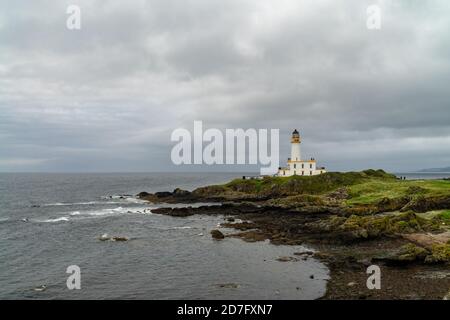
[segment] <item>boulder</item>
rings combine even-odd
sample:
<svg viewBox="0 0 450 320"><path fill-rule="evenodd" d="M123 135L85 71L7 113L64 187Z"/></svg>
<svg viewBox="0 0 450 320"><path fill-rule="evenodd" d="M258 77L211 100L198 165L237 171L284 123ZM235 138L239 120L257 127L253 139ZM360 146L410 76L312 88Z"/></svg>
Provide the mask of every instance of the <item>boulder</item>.
<svg viewBox="0 0 450 320"><path fill-rule="evenodd" d="M130 240L126 237L120 236L115 236L110 239L113 241L117 241L122 242Z"/></svg>
<svg viewBox="0 0 450 320"><path fill-rule="evenodd" d="M110 239L110 238L108 234L106 233L102 235L98 238L98 240L103 241L111 240Z"/></svg>
<svg viewBox="0 0 450 320"><path fill-rule="evenodd" d="M173 192L173 196L176 197L183 197L191 195L189 191L178 188L176 188Z"/></svg>
<svg viewBox="0 0 450 320"><path fill-rule="evenodd" d="M156 192L154 195L158 198L163 198L172 196L172 193L170 192L164 191L166 192Z"/></svg>
<svg viewBox="0 0 450 320"><path fill-rule="evenodd" d="M276 260L280 262L287 262L294 261L298 261L298 259L294 257L284 256L282 256L276 259Z"/></svg>
<svg viewBox="0 0 450 320"><path fill-rule="evenodd" d="M224 239L225 237L223 233L221 231L214 229L215 230L211 230L211 232L212 238L217 240Z"/></svg>
<svg viewBox="0 0 450 320"><path fill-rule="evenodd" d="M143 191L145 192L141 192L138 194L137 195L138 198L143 198L151 195L150 193Z"/></svg>

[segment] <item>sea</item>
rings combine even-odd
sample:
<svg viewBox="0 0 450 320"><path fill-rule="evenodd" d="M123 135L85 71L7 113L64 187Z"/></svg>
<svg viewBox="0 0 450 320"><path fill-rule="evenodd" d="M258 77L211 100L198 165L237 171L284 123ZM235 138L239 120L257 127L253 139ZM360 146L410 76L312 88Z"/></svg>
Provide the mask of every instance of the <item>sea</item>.
<svg viewBox="0 0 450 320"><path fill-rule="evenodd" d="M0 299L207 299L315 299L324 295L329 273L327 267L315 259L281 262L277 258L308 250L308 247L273 245L267 242L248 243L236 238L226 238L220 241L213 240L210 234L211 229L218 229L225 233L237 232L220 226L225 217L196 215L182 218L153 214L149 210L161 206L138 200L135 195L141 192L171 191L177 187L189 190L202 186L224 182L243 175L230 173L64 173L0 173ZM73 266L79 269L79 289L73 287ZM103 237L128 237L128 241L99 241Z"/></svg>

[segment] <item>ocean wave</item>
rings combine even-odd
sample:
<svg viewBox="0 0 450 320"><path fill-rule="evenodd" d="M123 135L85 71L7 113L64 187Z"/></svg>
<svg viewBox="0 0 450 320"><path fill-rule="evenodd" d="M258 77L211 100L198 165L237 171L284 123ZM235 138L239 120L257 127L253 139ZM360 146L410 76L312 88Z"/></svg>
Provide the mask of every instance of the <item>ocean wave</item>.
<svg viewBox="0 0 450 320"><path fill-rule="evenodd" d="M72 206L93 205L118 204L132 203L135 204L147 203L147 201L139 199L135 197L129 196L130 197L120 196L110 196L106 197L102 197L102 199L106 200L110 199L114 199L114 201L98 201L76 202L70 203L60 202L44 204L42 206L46 207L61 206Z"/></svg>
<svg viewBox="0 0 450 320"><path fill-rule="evenodd" d="M0 218L0 223L5 223L10 221L9 218Z"/></svg>
<svg viewBox="0 0 450 320"><path fill-rule="evenodd" d="M58 218L42 220L38 220L37 222L45 223L49 223L60 222L65 221L65 222L69 221L69 217L60 217Z"/></svg>
<svg viewBox="0 0 450 320"><path fill-rule="evenodd" d="M69 214L72 216L106 216L110 215L133 214L151 214L151 209L153 208L145 207L136 207L132 208L122 207L118 207L114 208L110 208L97 210L83 211L75 211Z"/></svg>
<svg viewBox="0 0 450 320"><path fill-rule="evenodd" d="M42 205L45 207L60 206L68 206L87 205L95 205L114 204L119 204L123 202L115 201L90 201L88 202L84 202L66 203L51 203Z"/></svg>

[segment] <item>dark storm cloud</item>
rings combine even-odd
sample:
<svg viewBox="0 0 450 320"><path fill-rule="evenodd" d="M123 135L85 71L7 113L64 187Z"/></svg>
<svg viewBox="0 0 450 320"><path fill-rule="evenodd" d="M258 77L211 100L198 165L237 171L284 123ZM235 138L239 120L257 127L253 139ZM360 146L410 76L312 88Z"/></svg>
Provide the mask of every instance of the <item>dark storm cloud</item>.
<svg viewBox="0 0 450 320"><path fill-rule="evenodd" d="M307 156L313 156L333 170L346 170L380 166L390 170L408 170L425 167L447 166L450 162L450 92L447 87L450 80L450 5L443 1L377 1L382 9L382 29L374 32L366 28L366 7L374 1L214 1L207 0L175 1L39 1L0 2L0 170L88 170L119 171L170 170L170 132L181 126L192 129L193 120L203 120L205 127L232 128L281 128L281 159L288 151L288 136L292 128L298 128L304 137L304 151ZM82 29L77 31L66 30L66 6L77 3L82 9Z"/></svg>

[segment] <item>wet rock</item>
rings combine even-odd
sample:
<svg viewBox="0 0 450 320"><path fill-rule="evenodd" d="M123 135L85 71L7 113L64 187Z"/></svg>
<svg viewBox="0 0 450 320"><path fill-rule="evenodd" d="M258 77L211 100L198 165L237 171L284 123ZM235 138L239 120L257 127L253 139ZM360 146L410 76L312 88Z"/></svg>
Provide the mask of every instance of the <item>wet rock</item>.
<svg viewBox="0 0 450 320"><path fill-rule="evenodd" d="M395 251L382 256L374 257L373 261L383 261L388 264L395 265L403 265L416 262L423 262L429 253L425 248L419 247L415 245L410 243L403 246L399 249Z"/></svg>
<svg viewBox="0 0 450 320"><path fill-rule="evenodd" d="M254 229L258 226L254 223L250 222L242 222L240 223L223 223L222 226L228 228L232 228L243 231L253 229Z"/></svg>
<svg viewBox="0 0 450 320"><path fill-rule="evenodd" d="M35 286L34 291L41 292L46 290L47 286L46 285L42 285L37 287L36 288Z"/></svg>
<svg viewBox="0 0 450 320"><path fill-rule="evenodd" d="M178 188L177 188L173 191L172 195L175 197L185 197L190 195L190 192L189 191Z"/></svg>
<svg viewBox="0 0 450 320"><path fill-rule="evenodd" d="M167 191L163 192L156 192L154 195L158 198L163 198L172 196L172 193Z"/></svg>
<svg viewBox="0 0 450 320"><path fill-rule="evenodd" d="M137 195L138 198L143 198L151 195L150 193L146 192L141 192L138 194Z"/></svg>
<svg viewBox="0 0 450 320"><path fill-rule="evenodd" d="M191 207L184 207L180 208L160 208L152 209L151 212L153 213L167 215L178 217L185 217L193 215L196 213L195 209Z"/></svg>
<svg viewBox="0 0 450 320"><path fill-rule="evenodd" d="M225 283L221 284L217 284L218 287L223 288L234 289L239 287L239 285L235 283Z"/></svg>
<svg viewBox="0 0 450 320"><path fill-rule="evenodd" d="M121 242L130 240L126 237L120 236L113 236L111 237L106 233L102 235L98 238L98 240L103 241L116 241Z"/></svg>
<svg viewBox="0 0 450 320"><path fill-rule="evenodd" d="M268 237L266 234L258 230L254 230L252 231L248 231L230 235L230 236L239 238L247 242L254 242L263 241L267 239Z"/></svg>
<svg viewBox="0 0 450 320"><path fill-rule="evenodd" d="M110 238L108 234L106 233L102 235L97 239L101 241L106 241L110 240Z"/></svg>
<svg viewBox="0 0 450 320"><path fill-rule="evenodd" d="M126 237L120 236L115 236L110 239L113 241L115 241L122 242L130 240Z"/></svg>
<svg viewBox="0 0 450 320"><path fill-rule="evenodd" d="M282 256L276 259L276 260L280 262L285 262L298 261L298 259L294 257L284 256Z"/></svg>
<svg viewBox="0 0 450 320"><path fill-rule="evenodd" d="M312 251L305 251L303 252L294 252L293 254L298 256L307 255L309 256L314 254L314 252Z"/></svg>
<svg viewBox="0 0 450 320"><path fill-rule="evenodd" d="M225 238L224 234L220 231L215 229L210 231L211 234L213 239L220 240Z"/></svg>

